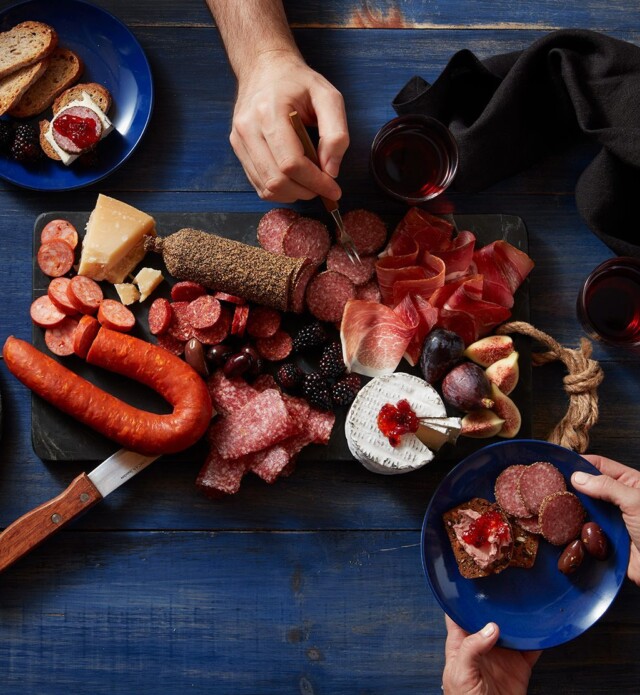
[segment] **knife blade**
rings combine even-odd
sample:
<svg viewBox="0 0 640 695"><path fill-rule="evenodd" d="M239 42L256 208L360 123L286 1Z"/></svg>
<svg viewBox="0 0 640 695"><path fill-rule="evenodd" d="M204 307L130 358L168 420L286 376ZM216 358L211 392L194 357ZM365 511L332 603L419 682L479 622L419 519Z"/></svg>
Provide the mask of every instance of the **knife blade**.
<svg viewBox="0 0 640 695"><path fill-rule="evenodd" d="M0 572L6 569L58 531L66 526L153 462L160 456L146 456L121 448L89 473L80 473L62 493L31 510L10 524L0 535Z"/></svg>

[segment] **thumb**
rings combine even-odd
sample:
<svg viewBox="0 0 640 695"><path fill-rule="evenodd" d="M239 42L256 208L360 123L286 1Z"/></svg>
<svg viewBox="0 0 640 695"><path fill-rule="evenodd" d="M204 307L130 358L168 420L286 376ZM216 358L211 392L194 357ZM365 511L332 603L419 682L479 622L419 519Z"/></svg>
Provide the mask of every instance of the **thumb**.
<svg viewBox="0 0 640 695"><path fill-rule="evenodd" d="M592 497L602 500L610 502L616 505L624 512L630 512L638 502L638 490L637 490L615 480L607 475L592 475L579 471L572 474L571 481L576 489Z"/></svg>
<svg viewBox="0 0 640 695"><path fill-rule="evenodd" d="M478 632L470 635L462 641L458 654L458 660L460 669L464 671L477 670L481 657L491 650L498 640L499 634L499 629L496 624L490 622Z"/></svg>

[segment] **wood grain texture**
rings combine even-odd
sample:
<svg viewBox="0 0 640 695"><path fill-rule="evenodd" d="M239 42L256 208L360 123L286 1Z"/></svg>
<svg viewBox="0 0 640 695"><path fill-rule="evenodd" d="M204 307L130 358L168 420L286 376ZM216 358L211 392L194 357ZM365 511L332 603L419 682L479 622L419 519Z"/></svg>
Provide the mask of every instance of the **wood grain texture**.
<svg viewBox="0 0 640 695"><path fill-rule="evenodd" d="M429 498L451 466L441 461L408 476L378 477L354 462L301 464L293 476L271 486L250 478L235 497L213 503L198 493L194 484L200 462L160 460L75 523L0 576L0 667L3 693L172 693L182 691L224 694L439 693L444 643L443 613L425 584L420 564L419 531ZM197 212L264 212L272 206L257 199L227 142L235 87L216 29L203 0L94 0L130 25L150 59L158 96L150 129L133 157L112 176L86 191L42 195L0 182L0 338L10 334L29 340L33 223L43 210L91 210L100 190L146 210ZM285 0L288 15L307 61L336 84L346 98L352 141L339 181L343 188L342 211L362 207L400 216L404 208L379 194L368 174L367 153L375 131L393 115L391 100L414 73L434 81L454 52L468 47L481 58L523 48L553 28L585 26L640 45L640 17L636 0L587 0L581 3L432 0ZM532 322L568 346L576 347L583 333L574 313L579 285L594 266L613 255L587 228L577 213L573 196L576 179L596 152L587 142L548 154L531 168L476 195L450 193L431 208L435 212L514 214L525 219L535 268L530 279ZM534 672L529 693L636 693L640 690L638 588L627 582L607 614L578 640L544 653ZM0 527L60 492L86 468L81 463L45 465L34 456L30 436L30 395L1 365L3 433L0 443ZM639 354L593 346L606 374L600 390L600 421L591 434L591 450L638 467L640 400ZM566 409L561 365L548 365L533 371L534 436L544 438ZM322 216L320 202L297 204L300 212Z"/></svg>

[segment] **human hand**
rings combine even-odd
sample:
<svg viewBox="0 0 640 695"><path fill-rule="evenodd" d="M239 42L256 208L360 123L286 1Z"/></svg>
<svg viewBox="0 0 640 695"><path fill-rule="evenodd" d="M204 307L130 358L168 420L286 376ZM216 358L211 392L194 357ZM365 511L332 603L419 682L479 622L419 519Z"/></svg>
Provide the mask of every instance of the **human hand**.
<svg viewBox="0 0 640 695"><path fill-rule="evenodd" d="M443 676L443 690L446 695L526 695L532 669L540 655L541 651L516 651L495 646L499 636L499 627L494 623L489 623L480 631L470 635L445 614L447 633L445 648L445 666Z"/></svg>
<svg viewBox="0 0 640 695"><path fill-rule="evenodd" d="M238 76L238 93L234 113L230 142L250 181L262 199L286 203L301 199L307 200L319 195L336 201L341 197L341 190L335 180L344 154L349 144L348 128L342 95L321 75L310 68L299 55L285 51L273 51L262 55L246 70ZM306 125L317 125L320 137L317 149L320 168L316 167L304 154L303 148L290 122L289 115L295 109Z"/></svg>
<svg viewBox="0 0 640 695"><path fill-rule="evenodd" d="M640 586L640 472L613 460L597 455L587 455L582 456L598 469L603 475L591 475L581 472L572 473L571 482L577 490L592 497L610 502L618 506L622 513L622 517L631 538L631 549L627 575L633 581Z"/></svg>

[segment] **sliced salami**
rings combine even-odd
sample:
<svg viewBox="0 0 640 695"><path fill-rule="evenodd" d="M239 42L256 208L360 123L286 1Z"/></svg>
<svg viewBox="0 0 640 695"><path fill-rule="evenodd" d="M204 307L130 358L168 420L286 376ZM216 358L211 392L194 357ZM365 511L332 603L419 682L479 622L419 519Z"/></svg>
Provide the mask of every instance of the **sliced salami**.
<svg viewBox="0 0 640 695"><path fill-rule="evenodd" d="M191 337L195 337L193 327L189 320L189 302L185 300L183 301L174 301L171 306L172 308L172 319L167 332L175 338L184 342L188 341Z"/></svg>
<svg viewBox="0 0 640 695"><path fill-rule="evenodd" d="M275 445L264 452L260 452L252 458L250 470L266 482L270 484L274 483L282 471L289 464L290 456L288 449L281 445Z"/></svg>
<svg viewBox="0 0 640 695"><path fill-rule="evenodd" d="M51 241L60 239L66 242L74 250L78 243L78 236L76 228L67 220L59 219L55 219L46 224L41 233L41 245Z"/></svg>
<svg viewBox="0 0 640 695"><path fill-rule="evenodd" d="M353 263L342 246L337 243L330 248L326 261L327 269L338 272L346 276L357 286L363 285L370 281L374 275L375 271L375 263L378 257L371 255L360 255L360 263Z"/></svg>
<svg viewBox="0 0 640 695"><path fill-rule="evenodd" d="M48 348L53 354L63 357L74 354L74 337L78 322L76 319L65 316L61 322L56 326L45 330L45 342Z"/></svg>
<svg viewBox="0 0 640 695"><path fill-rule="evenodd" d="M222 308L220 302L212 296L208 294L203 294L189 303L186 314L189 322L193 328L202 329L207 329L212 327L219 320Z"/></svg>
<svg viewBox="0 0 640 695"><path fill-rule="evenodd" d="M375 254L385 245L387 238L387 229L383 220L376 214L366 210L360 209L347 212L344 216L343 220L346 230L352 238L359 254Z"/></svg>
<svg viewBox="0 0 640 695"><path fill-rule="evenodd" d="M198 283L186 280L177 282L171 287L171 296L172 300L190 302L202 295L206 294L207 291L205 287Z"/></svg>
<svg viewBox="0 0 640 695"><path fill-rule="evenodd" d="M551 544L560 546L565 545L579 536L586 515L585 510L577 496L567 491L560 491L547 496L542 503L540 509L539 519L542 536Z"/></svg>
<svg viewBox="0 0 640 695"><path fill-rule="evenodd" d="M283 254L283 240L286 233L291 224L301 216L291 208L274 208L266 213L261 219L257 228L257 239L260 246L271 253Z"/></svg>
<svg viewBox="0 0 640 695"><path fill-rule="evenodd" d="M296 258L306 258L318 265L324 261L331 245L331 238L326 225L315 219L300 216L287 230L283 240L283 250L285 255Z"/></svg>
<svg viewBox="0 0 640 695"><path fill-rule="evenodd" d="M561 472L549 462L536 462L525 467L518 481L518 492L528 510L530 516L539 514L541 503L547 496L557 492L566 490L566 483Z"/></svg>
<svg viewBox="0 0 640 695"><path fill-rule="evenodd" d="M307 421L308 432L312 439L313 443L327 445L329 442L336 418L334 413L330 411L321 411L315 408L311 408Z"/></svg>
<svg viewBox="0 0 640 695"><path fill-rule="evenodd" d="M132 329L135 324L135 316L123 303L110 299L104 299L101 303L99 307L97 316L100 323L107 328L121 332L126 332Z"/></svg>
<svg viewBox="0 0 640 695"><path fill-rule="evenodd" d="M60 239L55 239L41 245L38 251L37 256L38 266L44 274L50 277L59 277L64 275L70 271L73 266L74 260L74 251L69 244Z"/></svg>
<svg viewBox="0 0 640 695"><path fill-rule="evenodd" d="M165 334L167 332L172 320L173 312L170 302L165 298L156 298L150 306L148 314L148 321L150 333L157 336Z"/></svg>
<svg viewBox="0 0 640 695"><path fill-rule="evenodd" d="M539 521L538 516L533 516L529 517L521 517L517 519L517 523L526 531L533 534L540 534L541 530Z"/></svg>
<svg viewBox="0 0 640 695"><path fill-rule="evenodd" d="M84 315L80 319L74 333L73 342L73 352L79 357L83 359L87 356L89 350L100 328L100 323L95 317L88 315Z"/></svg>
<svg viewBox="0 0 640 695"><path fill-rule="evenodd" d="M307 287L306 296L307 307L311 314L321 321L336 323L341 321L345 305L351 299L355 298L355 287L349 278L334 271L324 271L313 278Z"/></svg>
<svg viewBox="0 0 640 695"><path fill-rule="evenodd" d="M256 339L256 348L259 354L265 359L269 361L279 361L285 359L291 354L293 347L293 341L289 333L279 328L273 336Z"/></svg>
<svg viewBox="0 0 640 695"><path fill-rule="evenodd" d="M61 311L52 301L48 295L43 295L32 302L30 309L30 315L33 322L37 325L43 328L49 328L57 326L61 324L67 315Z"/></svg>
<svg viewBox="0 0 640 695"><path fill-rule="evenodd" d="M382 299L380 289L377 280L375 279L362 286L356 287L356 299L380 303Z"/></svg>
<svg viewBox="0 0 640 695"><path fill-rule="evenodd" d="M258 305L252 308L248 318L246 328L247 332L251 337L258 338L268 338L274 335L280 327L282 318L281 313L274 309Z"/></svg>
<svg viewBox="0 0 640 695"><path fill-rule="evenodd" d="M229 335L231 324L231 313L228 308L223 307L218 320L211 328L203 329L192 329L193 337L197 338L202 343L208 345L216 345L224 341Z"/></svg>
<svg viewBox="0 0 640 695"><path fill-rule="evenodd" d="M531 513L525 504L518 491L518 487L519 479L526 467L525 465L516 464L508 467L502 471L496 479L494 491L496 501L506 513L516 517L530 517Z"/></svg>
<svg viewBox="0 0 640 695"><path fill-rule="evenodd" d="M234 494L239 490L242 479L248 468L248 458L244 457L229 460L220 456L215 450L211 450L196 480L196 486L209 497L218 497L229 494Z"/></svg>
<svg viewBox="0 0 640 695"><path fill-rule="evenodd" d="M207 385L215 410L222 415L228 415L242 408L257 395L258 391L250 384L240 377L229 378L224 375L223 371L220 369L212 373L207 381Z"/></svg>
<svg viewBox="0 0 640 695"><path fill-rule="evenodd" d="M91 278L79 275L72 277L67 287L67 295L70 302L80 312L86 314L96 314L103 299L103 293L99 284Z"/></svg>
<svg viewBox="0 0 640 695"><path fill-rule="evenodd" d="M312 263L308 263L299 271L290 288L289 305L289 310L295 313L303 313L306 307L305 301L306 289L310 281L317 274L317 267Z"/></svg>
<svg viewBox="0 0 640 695"><path fill-rule="evenodd" d="M212 296L222 302L225 302L237 305L241 305L246 303L246 300L242 297L220 291L216 291Z"/></svg>
<svg viewBox="0 0 640 695"><path fill-rule="evenodd" d="M158 344L163 348L174 355L179 356L184 352L185 345L185 341L182 341L176 338L168 332L157 336Z"/></svg>
<svg viewBox="0 0 640 695"><path fill-rule="evenodd" d="M235 306L231 326L231 334L240 337L244 335L249 314L249 306L245 304Z"/></svg>
<svg viewBox="0 0 640 695"><path fill-rule="evenodd" d="M68 287L70 283L70 279L66 277L58 277L52 279L47 289L48 296L56 307L63 313L70 316L76 315L79 311L71 302L68 295Z"/></svg>

